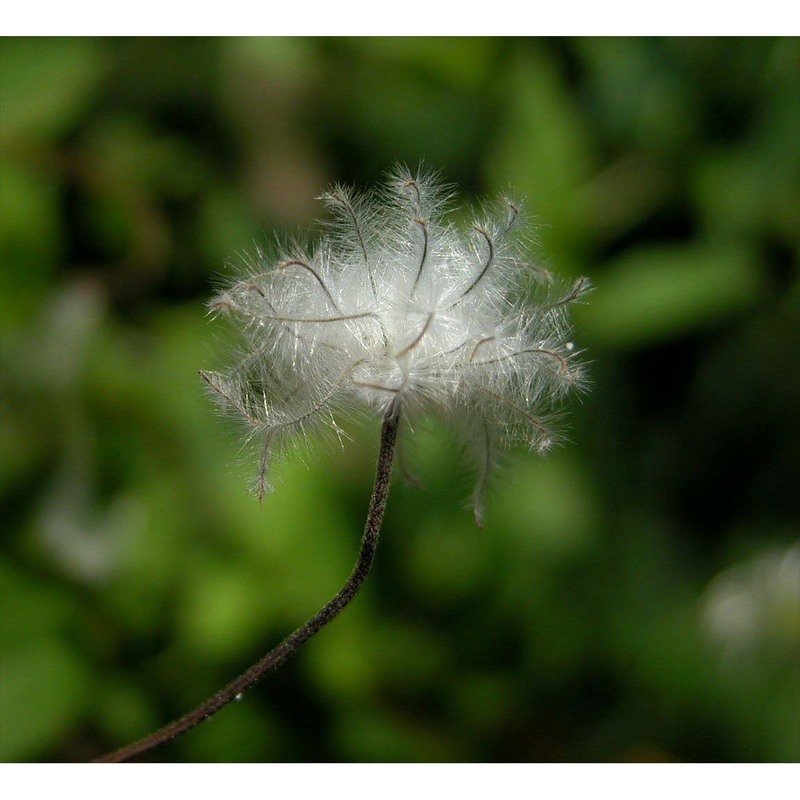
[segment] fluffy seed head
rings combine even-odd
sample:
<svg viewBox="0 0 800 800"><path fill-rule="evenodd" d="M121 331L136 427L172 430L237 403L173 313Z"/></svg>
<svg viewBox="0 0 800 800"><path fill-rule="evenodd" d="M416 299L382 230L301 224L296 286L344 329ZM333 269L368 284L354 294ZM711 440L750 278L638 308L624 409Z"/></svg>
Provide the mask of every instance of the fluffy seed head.
<svg viewBox="0 0 800 800"><path fill-rule="evenodd" d="M520 442L541 453L554 445L553 416L559 402L568 391L581 387L581 373L569 336L569 308L590 289L585 278L566 288L557 288L549 272L532 264L526 252L521 202L507 198L496 199L466 225L449 219L450 192L434 175L397 168L382 189L368 196L335 186L320 197L332 216L314 247L293 247L270 258L260 251L249 261L247 273L212 300L210 311L230 317L244 336L244 346L233 367L224 373L201 373L221 407L245 423L249 437L258 443L260 455L256 492L261 500L267 491L270 460L300 431L320 421L336 429L340 414L360 408L383 414L392 406L406 421L430 413L455 424L474 447L479 475L473 499L476 521L481 525L485 484L497 448Z"/></svg>

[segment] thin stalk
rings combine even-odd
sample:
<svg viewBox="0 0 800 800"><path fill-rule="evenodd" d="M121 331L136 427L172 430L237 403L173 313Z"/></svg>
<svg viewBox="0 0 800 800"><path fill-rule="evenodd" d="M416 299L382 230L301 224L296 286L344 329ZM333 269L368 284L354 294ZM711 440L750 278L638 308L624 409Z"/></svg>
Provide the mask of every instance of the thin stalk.
<svg viewBox="0 0 800 800"><path fill-rule="evenodd" d="M354 598L366 579L374 559L388 496L399 418L398 410L392 405L384 416L374 485L358 558L352 573L340 591L314 616L240 676L192 711L141 740L99 758L96 762L125 762L146 754L182 735L211 717L252 687L268 672L279 667L304 644L337 616Z"/></svg>

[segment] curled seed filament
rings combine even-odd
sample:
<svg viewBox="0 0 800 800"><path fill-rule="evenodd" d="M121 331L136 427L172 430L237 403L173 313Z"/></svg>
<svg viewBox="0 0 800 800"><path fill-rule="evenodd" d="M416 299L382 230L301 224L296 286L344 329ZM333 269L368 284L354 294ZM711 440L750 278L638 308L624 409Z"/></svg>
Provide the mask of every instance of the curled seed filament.
<svg viewBox="0 0 800 800"><path fill-rule="evenodd" d="M425 221L416 217L413 222L420 227L423 237L423 250L418 269L412 289L412 294L415 292L421 276L427 258L429 239L429 234L427 225Z"/></svg>
<svg viewBox="0 0 800 800"><path fill-rule="evenodd" d="M280 315L258 315L262 319L282 322L301 323L309 323L320 324L336 322L341 322L359 319L372 318L380 322L378 315L373 312L364 312L335 317L325 318L304 318Z"/></svg>
<svg viewBox="0 0 800 800"><path fill-rule="evenodd" d="M369 259L365 241L360 222L351 201L341 189L337 189L329 195L331 199L342 207L350 218L351 222L356 233L363 258L367 270L373 297L377 299L377 291L374 277L369 263Z"/></svg>
<svg viewBox="0 0 800 800"><path fill-rule="evenodd" d="M434 317L434 312L431 312L428 316L426 321L421 331L413 341L407 346L397 353L397 358L401 358L417 347L423 339L429 329Z"/></svg>
<svg viewBox="0 0 800 800"><path fill-rule="evenodd" d="M517 221L519 214L519 209L512 201L507 201L507 204L511 213L509 221L505 229L504 234L506 234L513 228Z"/></svg>
<svg viewBox="0 0 800 800"><path fill-rule="evenodd" d="M231 310L238 313L244 313L242 309L229 300L225 299L220 299L208 306L209 309L209 313L211 313L225 309Z"/></svg>
<svg viewBox="0 0 800 800"><path fill-rule="evenodd" d="M481 271L466 290L463 292L456 302L458 302L468 295L477 285L483 278L491 266L494 260L494 244L492 238L482 226L474 225L474 230L483 237L486 242L488 250L486 261Z"/></svg>
<svg viewBox="0 0 800 800"><path fill-rule="evenodd" d="M365 264L368 264L368 255L361 227L354 209L350 200L342 191L338 189L331 194L332 199L343 207L349 216L357 235Z"/></svg>
<svg viewBox="0 0 800 800"><path fill-rule="evenodd" d="M353 385L363 388L367 388L375 390L382 391L395 394L399 393L400 389L367 382L352 380Z"/></svg>
<svg viewBox="0 0 800 800"><path fill-rule="evenodd" d="M477 353L481 346L496 340L496 337L492 336L490 337L485 337L479 340L476 344L471 353L469 360L471 362L473 362Z"/></svg>
<svg viewBox="0 0 800 800"><path fill-rule="evenodd" d="M564 297L547 307L548 310L567 305L576 301L580 296L587 284L587 279L584 277L580 277L575 283L571 291Z"/></svg>
<svg viewBox="0 0 800 800"><path fill-rule="evenodd" d="M503 395L480 386L481 391L525 417L538 432L543 441L549 440L549 433L542 420L537 417L525 408L518 405Z"/></svg>
<svg viewBox="0 0 800 800"><path fill-rule="evenodd" d="M300 266L309 272L316 280L323 291L327 299L333 308L339 314L340 310L320 275L314 268L305 262L300 260L289 260L281 265L280 269L284 270L292 266Z"/></svg>
<svg viewBox="0 0 800 800"><path fill-rule="evenodd" d="M411 188L415 192L417 204L417 208L421 208L421 196L419 188L417 181L412 179L408 181L404 184L404 188Z"/></svg>
<svg viewBox="0 0 800 800"><path fill-rule="evenodd" d="M563 356L552 350L544 348L527 348L494 358L475 362L471 356L469 366L479 366L499 363L525 354L545 355L554 359L559 363L559 371L561 375L566 375L568 371L568 365L567 361ZM485 340L482 340L479 345ZM476 344L476 351L478 346Z"/></svg>
<svg viewBox="0 0 800 800"><path fill-rule="evenodd" d="M203 371L198 372L203 380L218 394L241 413L244 418L254 427L272 434L276 431L300 424L327 406L340 388L357 367L364 363L362 359L345 369L334 383L329 391L313 405L305 411L291 419L271 424L264 420L260 420L253 416L243 404L235 400L216 383L212 375ZM266 397L262 394L266 414Z"/></svg>

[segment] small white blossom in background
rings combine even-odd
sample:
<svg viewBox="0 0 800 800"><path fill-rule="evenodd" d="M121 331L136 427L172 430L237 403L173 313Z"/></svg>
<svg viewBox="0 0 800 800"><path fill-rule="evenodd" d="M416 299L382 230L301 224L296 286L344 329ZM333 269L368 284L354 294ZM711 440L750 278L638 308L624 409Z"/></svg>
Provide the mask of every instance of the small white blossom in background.
<svg viewBox="0 0 800 800"><path fill-rule="evenodd" d="M474 447L479 475L473 499L476 521L482 524L484 487L498 448L521 443L540 453L554 445L553 414L566 393L581 386L583 378L569 334L569 307L585 295L589 287L585 278L566 288L555 288L551 273L532 264L525 247L522 205L506 197L491 204L469 225L459 226L448 220L451 194L433 175L397 169L379 192L362 196L337 185L320 198L333 215L315 246L297 246L270 258L258 251L249 261L245 275L211 301L211 311L231 317L244 335L245 344L234 366L225 373L201 373L222 408L242 420L261 451L256 493L261 499L269 489L269 466L274 453L284 448L296 434L314 423L325 423L338 431L338 415L362 408L382 415L392 406L407 423L429 413L456 425Z"/></svg>
<svg viewBox="0 0 800 800"><path fill-rule="evenodd" d="M795 544L783 550L774 549L727 569L715 578L705 592L700 611L702 625L707 636L721 654L725 667L734 668L761 663L766 655L790 652L795 659L800 655L800 544Z"/></svg>

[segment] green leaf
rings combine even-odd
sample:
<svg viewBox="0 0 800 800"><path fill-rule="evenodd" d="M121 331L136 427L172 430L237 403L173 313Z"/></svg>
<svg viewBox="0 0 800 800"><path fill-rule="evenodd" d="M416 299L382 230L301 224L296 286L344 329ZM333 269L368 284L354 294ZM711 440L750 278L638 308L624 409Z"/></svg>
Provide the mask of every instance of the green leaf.
<svg viewBox="0 0 800 800"><path fill-rule="evenodd" d="M0 659L0 760L6 762L28 759L53 746L72 728L77 725L88 703L91 678L86 667L70 649L58 641L47 640L5 652Z"/></svg>
<svg viewBox="0 0 800 800"><path fill-rule="evenodd" d="M58 209L58 187L56 181L29 170L12 161L4 159L0 163L2 178L0 182L0 265L0 329L7 331L19 324L29 322L33 310L41 301L41 295L51 276L61 251L62 235Z"/></svg>
<svg viewBox="0 0 800 800"><path fill-rule="evenodd" d="M0 110L0 139L28 136L52 137L63 133L74 121L97 87L103 75L104 59L98 44L90 39L82 38L59 39L18 38L3 40L0 50Z"/></svg>
<svg viewBox="0 0 800 800"><path fill-rule="evenodd" d="M486 37L477 38L449 37L445 39L438 37L359 37L347 40L347 46L360 57L364 57L378 66L389 65L404 70L421 71L456 88L470 91L480 88L486 80L502 42Z"/></svg>
<svg viewBox="0 0 800 800"><path fill-rule="evenodd" d="M16 568L2 559L0 563L0 609L14 609L14 613L0 614L0 640L6 649L55 635L73 623L78 608L72 598L50 584Z"/></svg>
<svg viewBox="0 0 800 800"><path fill-rule="evenodd" d="M762 276L758 265L746 248L697 244L691 246L665 246L626 254L595 279L596 290L588 304L575 310L576 326L583 342L608 347L626 347L665 340L723 320L756 304L762 296Z"/></svg>

